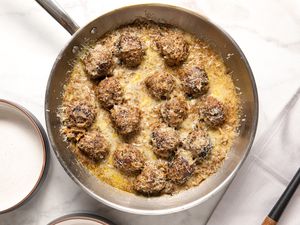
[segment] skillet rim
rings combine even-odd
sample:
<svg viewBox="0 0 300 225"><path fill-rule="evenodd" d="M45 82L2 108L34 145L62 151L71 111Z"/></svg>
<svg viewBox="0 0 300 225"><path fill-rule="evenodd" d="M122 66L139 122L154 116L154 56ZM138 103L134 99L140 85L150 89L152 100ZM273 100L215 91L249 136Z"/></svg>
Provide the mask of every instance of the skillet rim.
<svg viewBox="0 0 300 225"><path fill-rule="evenodd" d="M106 205L124 212L141 215L164 215L182 211L191 208L204 202L216 194L221 190L233 179L250 152L255 136L257 129L259 108L257 86L250 66L244 54L238 45L228 33L218 26L211 22L204 16L183 7L174 5L157 3L147 3L145 4L133 4L118 8L103 14L90 21L76 31L62 49L58 55L52 67L47 83L44 108L45 112L45 117L47 130L50 142L53 150L62 167L75 183L81 187L85 192L95 199L105 204ZM58 153L57 149L51 134L48 101L48 97L51 93L50 84L54 74L56 66L61 59L65 51L69 45L81 32L85 28L96 21L101 17L107 16L111 14L120 13L117 11L122 11L130 8L134 8L136 7L157 7L168 8L190 14L203 20L211 26L220 31L233 45L239 53L240 58L244 63L248 72L248 76L250 79L252 86L252 92L254 99L253 105L254 111L252 123L251 122L252 127L251 134L247 146L247 150L239 162L228 176L217 186L209 193L200 198L183 205L165 209L158 209L152 210L138 209L119 205L103 198L94 193L78 180L76 176L70 171Z"/></svg>

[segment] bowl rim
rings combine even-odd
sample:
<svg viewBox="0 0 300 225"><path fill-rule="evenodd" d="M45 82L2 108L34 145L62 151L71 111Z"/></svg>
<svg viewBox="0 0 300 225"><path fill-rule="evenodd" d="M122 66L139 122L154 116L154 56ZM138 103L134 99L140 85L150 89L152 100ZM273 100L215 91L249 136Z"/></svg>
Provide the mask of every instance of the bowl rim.
<svg viewBox="0 0 300 225"><path fill-rule="evenodd" d="M95 222L100 225L113 225L115 224L105 218L95 214L93 213L81 212L79 213L75 213L69 214L59 217L47 224L50 225L58 225L62 222L63 222L80 219L81 220L83 220Z"/></svg>
<svg viewBox="0 0 300 225"><path fill-rule="evenodd" d="M0 100L0 104L5 104L24 115L29 121L32 127L37 133L40 140L42 144L43 157L42 162L42 167L39 176L31 190L26 196L17 203L14 205L4 210L0 211L0 215L6 213L10 212L20 207L29 201L36 193L45 179L47 174L49 162L49 153L50 155L49 145L48 141L47 136L42 126L35 116L26 109L23 107L13 102L7 100L1 99Z"/></svg>

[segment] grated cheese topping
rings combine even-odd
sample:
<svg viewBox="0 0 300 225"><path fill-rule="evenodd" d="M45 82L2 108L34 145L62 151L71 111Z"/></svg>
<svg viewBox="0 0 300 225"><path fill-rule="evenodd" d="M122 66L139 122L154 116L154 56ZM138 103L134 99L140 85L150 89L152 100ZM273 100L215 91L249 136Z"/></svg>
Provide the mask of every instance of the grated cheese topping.
<svg viewBox="0 0 300 225"><path fill-rule="evenodd" d="M231 76L219 54L212 49L208 44L192 35L174 27L167 27L151 23L147 24L130 25L122 27L107 34L96 43L88 44L74 63L73 69L70 73L69 80L64 86L63 99L63 104L59 111L59 116L63 122L66 117L63 110L74 101L83 100L88 101L96 107L97 113L96 120L91 129L98 128L109 142L111 146L110 152L106 161L96 164L92 162L79 152L76 148L74 144L70 143L70 149L76 154L77 158L90 172L101 180L117 188L125 191L134 193L132 185L134 177L123 174L113 166L112 156L117 146L124 142L122 138L116 131L111 122L109 112L102 108L97 99L94 91L96 84L90 80L85 72L82 60L86 54L87 50L97 44L104 44L110 47L114 52L114 44L121 34L128 32L133 33L139 37L144 46L145 54L143 61L136 69L129 69L118 63L118 59L114 58L116 65L112 75L118 79L125 92L125 99L130 103L139 107L142 112L141 129L140 133L129 141L144 153L146 159L150 161L157 160L150 144L150 135L154 124L160 121L158 110L159 106L165 101L154 99L147 91L144 84L145 79L156 72L168 72L174 76L176 83L175 88L170 97L179 96L184 96L179 78L180 69L197 66L206 70L209 81L209 90L207 94L213 96L224 104L226 108L226 121L224 125L217 129L213 129L207 128L214 147L210 156L200 164L196 166L193 176L183 185L175 187L175 192L198 185L204 180L217 171L222 164L235 139L238 135L240 104L240 100ZM189 55L187 59L181 67L168 67L164 62L157 49L155 42L161 32L173 32L182 34L189 45ZM189 116L182 124L179 130L181 139L184 139L192 129L199 125L199 120L198 109L201 105L201 98L196 99L187 99L189 110ZM62 137L67 128L62 124Z"/></svg>

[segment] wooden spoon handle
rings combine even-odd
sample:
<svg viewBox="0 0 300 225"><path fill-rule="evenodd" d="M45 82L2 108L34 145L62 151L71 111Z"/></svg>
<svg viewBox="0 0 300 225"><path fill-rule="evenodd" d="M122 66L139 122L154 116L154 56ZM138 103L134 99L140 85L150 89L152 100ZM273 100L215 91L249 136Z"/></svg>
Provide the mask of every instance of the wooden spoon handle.
<svg viewBox="0 0 300 225"><path fill-rule="evenodd" d="M278 223L269 217L266 217L262 224L263 225L275 225Z"/></svg>
<svg viewBox="0 0 300 225"><path fill-rule="evenodd" d="M294 193L298 187L300 183L300 167L292 179L283 193L271 211L262 224L263 225L275 225L279 220L288 203L292 197Z"/></svg>

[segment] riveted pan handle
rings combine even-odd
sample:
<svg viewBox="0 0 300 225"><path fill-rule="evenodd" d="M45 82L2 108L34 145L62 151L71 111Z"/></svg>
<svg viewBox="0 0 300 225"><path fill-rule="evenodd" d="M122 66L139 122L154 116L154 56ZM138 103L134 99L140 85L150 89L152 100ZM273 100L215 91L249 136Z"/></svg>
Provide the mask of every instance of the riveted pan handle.
<svg viewBox="0 0 300 225"><path fill-rule="evenodd" d="M67 30L71 35L75 33L79 28L79 27L72 19L64 10L55 0L36 0L36 2L40 4L51 16Z"/></svg>

